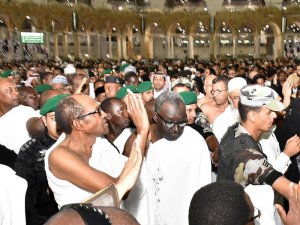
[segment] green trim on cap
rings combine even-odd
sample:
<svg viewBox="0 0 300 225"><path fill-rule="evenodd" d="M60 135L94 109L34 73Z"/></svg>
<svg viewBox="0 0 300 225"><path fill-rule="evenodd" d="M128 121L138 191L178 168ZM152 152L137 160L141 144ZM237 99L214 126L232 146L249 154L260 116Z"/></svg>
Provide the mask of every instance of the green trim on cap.
<svg viewBox="0 0 300 225"><path fill-rule="evenodd" d="M6 78L12 75L13 75L12 70L5 70L4 72L3 70L1 77Z"/></svg>
<svg viewBox="0 0 300 225"><path fill-rule="evenodd" d="M128 94L127 89L129 89L134 93L138 93L137 90L136 86L130 85L123 87L119 89L116 95L116 98L122 99L123 98Z"/></svg>
<svg viewBox="0 0 300 225"><path fill-rule="evenodd" d="M187 91L183 92L180 92L179 94L182 98L186 106L187 105L196 104L197 102L197 96L195 92Z"/></svg>
<svg viewBox="0 0 300 225"><path fill-rule="evenodd" d="M48 90L52 90L53 89L51 85L46 84L43 84L39 85L35 87L36 91L40 94Z"/></svg>
<svg viewBox="0 0 300 225"><path fill-rule="evenodd" d="M137 92L139 93L143 93L150 90L153 90L152 82L150 81L147 81L140 83L137 88Z"/></svg>
<svg viewBox="0 0 300 225"><path fill-rule="evenodd" d="M45 115L50 112L56 111L55 110L59 102L64 98L70 95L71 94L60 94L58 95L57 95L53 97L48 99L40 110L40 115L44 116Z"/></svg>

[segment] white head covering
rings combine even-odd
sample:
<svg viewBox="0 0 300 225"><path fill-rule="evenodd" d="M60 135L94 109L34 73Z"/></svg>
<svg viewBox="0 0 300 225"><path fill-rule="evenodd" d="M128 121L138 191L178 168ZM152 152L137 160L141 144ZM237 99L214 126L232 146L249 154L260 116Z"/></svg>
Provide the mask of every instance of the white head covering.
<svg viewBox="0 0 300 225"><path fill-rule="evenodd" d="M241 89L247 85L247 83L245 79L241 77L236 77L232 79L228 82L228 92L230 93L232 91L236 90Z"/></svg>
<svg viewBox="0 0 300 225"><path fill-rule="evenodd" d="M70 74L76 74L76 69L73 64L67 64L67 65L64 69L64 73L65 75Z"/></svg>

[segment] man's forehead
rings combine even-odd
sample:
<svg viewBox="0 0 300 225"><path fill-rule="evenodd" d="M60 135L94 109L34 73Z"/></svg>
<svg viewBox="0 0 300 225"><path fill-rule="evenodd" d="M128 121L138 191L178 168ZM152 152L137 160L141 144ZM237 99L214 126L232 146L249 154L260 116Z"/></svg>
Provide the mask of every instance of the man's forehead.
<svg viewBox="0 0 300 225"><path fill-rule="evenodd" d="M16 87L16 85L13 80L5 78L1 78L0 81L0 88L2 89L6 87Z"/></svg>
<svg viewBox="0 0 300 225"><path fill-rule="evenodd" d="M182 109L180 108L184 108L185 110L185 106L183 102L178 104L178 105L171 104L171 103L166 101L166 102L163 103L161 108L160 111L166 113L166 114L171 111L175 111L174 110L178 112Z"/></svg>

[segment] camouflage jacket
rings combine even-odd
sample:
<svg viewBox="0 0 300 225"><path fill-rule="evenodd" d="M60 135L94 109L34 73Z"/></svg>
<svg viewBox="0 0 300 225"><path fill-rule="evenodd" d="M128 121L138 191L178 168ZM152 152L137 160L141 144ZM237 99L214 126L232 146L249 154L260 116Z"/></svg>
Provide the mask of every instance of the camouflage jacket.
<svg viewBox="0 0 300 225"><path fill-rule="evenodd" d="M219 162L217 180L233 180L245 187L250 184L267 184L272 185L274 181L282 175L282 174L275 170L272 165L268 163L266 155L263 152L259 143L254 140L249 134L245 128L240 124L236 123L229 128L227 132L222 139L220 143L219 152Z"/></svg>

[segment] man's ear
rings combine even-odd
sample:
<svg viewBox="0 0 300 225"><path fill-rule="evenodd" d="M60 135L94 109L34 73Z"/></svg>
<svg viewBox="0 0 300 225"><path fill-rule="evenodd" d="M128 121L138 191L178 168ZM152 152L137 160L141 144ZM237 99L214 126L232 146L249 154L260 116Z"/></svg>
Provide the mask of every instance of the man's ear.
<svg viewBox="0 0 300 225"><path fill-rule="evenodd" d="M156 124L157 122L157 113L155 112L154 111L153 120Z"/></svg>
<svg viewBox="0 0 300 225"><path fill-rule="evenodd" d="M110 113L106 113L106 118L107 120L111 120L112 117Z"/></svg>
<svg viewBox="0 0 300 225"><path fill-rule="evenodd" d="M45 127L47 127L46 122L47 118L46 120L46 115L41 117L43 123Z"/></svg>
<svg viewBox="0 0 300 225"><path fill-rule="evenodd" d="M256 115L254 111L250 111L248 114L249 121L250 120L253 124L255 121L255 117Z"/></svg>
<svg viewBox="0 0 300 225"><path fill-rule="evenodd" d="M72 123L72 127L77 130L80 131L84 130L83 129L83 122L84 124L83 120L77 119L75 119Z"/></svg>

